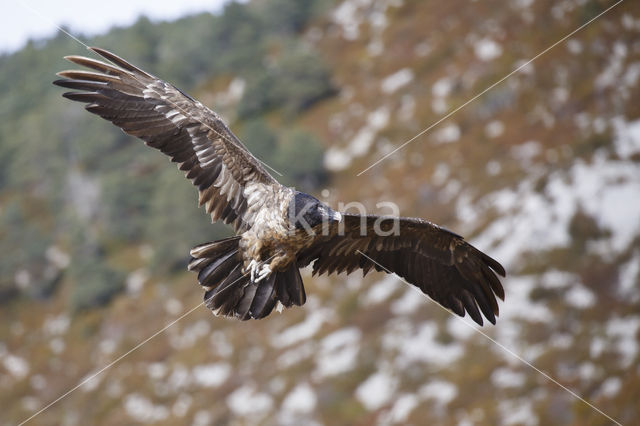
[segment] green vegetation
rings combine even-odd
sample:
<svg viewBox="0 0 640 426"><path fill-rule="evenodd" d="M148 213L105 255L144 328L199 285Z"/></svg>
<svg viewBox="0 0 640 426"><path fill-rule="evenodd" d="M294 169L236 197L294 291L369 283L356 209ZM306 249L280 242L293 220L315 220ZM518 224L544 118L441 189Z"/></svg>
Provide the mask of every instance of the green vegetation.
<svg viewBox="0 0 640 426"><path fill-rule="evenodd" d="M329 72L320 57L303 49L292 47L290 51L288 48L282 58L265 72L253 77L238 108L238 113L243 117L253 116L275 108L284 108L286 113L290 115L306 109L321 99L334 94L335 90L331 84Z"/></svg>
<svg viewBox="0 0 640 426"><path fill-rule="evenodd" d="M311 133L299 128L280 132L281 137L262 119L251 119L242 131L243 139L250 151L256 155L259 159L283 174L277 178L283 184L291 186L297 186L299 190L311 191L329 178L322 164L324 150L319 140Z"/></svg>
<svg viewBox="0 0 640 426"><path fill-rule="evenodd" d="M76 312L92 308L106 304L118 293L124 288L124 277L122 272L110 267L99 257L84 255L82 261L73 263L71 269L71 277L74 283L70 304L72 311Z"/></svg>

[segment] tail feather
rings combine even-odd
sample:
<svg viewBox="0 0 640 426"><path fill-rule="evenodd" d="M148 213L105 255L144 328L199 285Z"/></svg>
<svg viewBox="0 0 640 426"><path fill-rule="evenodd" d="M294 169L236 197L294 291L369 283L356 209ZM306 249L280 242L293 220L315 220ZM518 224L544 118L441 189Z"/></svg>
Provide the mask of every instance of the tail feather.
<svg viewBox="0 0 640 426"><path fill-rule="evenodd" d="M306 302L306 296L303 283L297 266L294 262L287 270L273 273L264 280L258 283L251 282L249 274L243 272L243 261L238 249L239 237L233 237L199 245L191 250L191 258L188 269L198 273L198 281L206 291L204 297L205 305L217 315L232 316L243 320L264 318L270 314L278 302L287 307L295 305L301 306Z"/></svg>
<svg viewBox="0 0 640 426"><path fill-rule="evenodd" d="M276 273L269 276L264 284L258 286L255 292L250 305L250 312L257 318L262 318L268 315L273 309L277 301L275 287L276 289L275 283L279 278L280 273Z"/></svg>
<svg viewBox="0 0 640 426"><path fill-rule="evenodd" d="M306 295L302 279L298 268L293 264L289 269L279 274L276 289L276 297L285 307L289 307L293 305L302 306L306 301Z"/></svg>
<svg viewBox="0 0 640 426"><path fill-rule="evenodd" d="M250 279L247 275L242 273L241 265L239 262L218 288L205 292L205 305L213 311L215 315L232 316L239 316L237 309L239 303L245 292L245 289Z"/></svg>
<svg viewBox="0 0 640 426"><path fill-rule="evenodd" d="M190 253L193 258L213 258L229 251L230 250L238 247L238 243L241 237L235 236L213 242L203 243L191 249Z"/></svg>
<svg viewBox="0 0 640 426"><path fill-rule="evenodd" d="M236 258L239 250L235 249L213 260L198 273L198 280L203 287L210 288L214 288L223 280L227 277L238 264L238 262Z"/></svg>

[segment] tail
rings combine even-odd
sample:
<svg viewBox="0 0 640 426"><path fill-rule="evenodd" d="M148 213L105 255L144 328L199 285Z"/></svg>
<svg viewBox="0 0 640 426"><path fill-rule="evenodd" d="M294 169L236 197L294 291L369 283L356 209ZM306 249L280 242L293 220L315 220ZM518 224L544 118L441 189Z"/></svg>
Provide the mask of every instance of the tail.
<svg viewBox="0 0 640 426"><path fill-rule="evenodd" d="M202 244L193 248L190 253L192 257L187 268L198 273L198 280L205 290L204 300L205 304L216 315L232 316L243 320L264 318L270 314L279 301L286 308L294 305L301 306L307 301L302 279L298 268L294 262L286 271L273 273L264 280L257 283L251 282L249 274L243 272L243 263L241 254L238 247L240 237L236 236L221 240Z"/></svg>

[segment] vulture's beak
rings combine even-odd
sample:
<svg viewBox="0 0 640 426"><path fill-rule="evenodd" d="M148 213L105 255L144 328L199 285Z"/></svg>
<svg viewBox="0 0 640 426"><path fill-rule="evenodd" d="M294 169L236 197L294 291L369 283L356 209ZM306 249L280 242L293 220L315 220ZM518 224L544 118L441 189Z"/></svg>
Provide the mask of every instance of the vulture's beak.
<svg viewBox="0 0 640 426"><path fill-rule="evenodd" d="M340 212L336 211L330 210L331 220L338 222L342 222L342 215Z"/></svg>

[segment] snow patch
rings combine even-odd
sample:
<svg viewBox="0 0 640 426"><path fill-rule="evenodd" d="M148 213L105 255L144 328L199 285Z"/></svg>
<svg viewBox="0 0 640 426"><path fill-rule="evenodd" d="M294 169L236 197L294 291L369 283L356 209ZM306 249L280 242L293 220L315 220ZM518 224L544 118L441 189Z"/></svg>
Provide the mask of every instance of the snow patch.
<svg viewBox="0 0 640 426"><path fill-rule="evenodd" d="M227 404L232 412L237 415L245 417L250 416L256 416L261 417L268 413L272 408L274 404L273 399L268 395L264 393L256 392L254 385L245 385L232 392L227 399Z"/></svg>
<svg viewBox="0 0 640 426"><path fill-rule="evenodd" d="M331 147L326 153L324 159L325 168L334 171L338 171L346 169L351 163L353 158L360 157L368 153L371 146L372 146L376 136L379 131L386 127L390 119L390 108L383 106L368 114L366 123L356 134L345 148Z"/></svg>
<svg viewBox="0 0 640 426"><path fill-rule="evenodd" d="M349 327L334 332L325 337L321 342L319 354L316 358L317 366L314 375L321 379L322 378L342 373L350 370L354 367L360 347L360 341L362 334L358 328L353 327Z"/></svg>
<svg viewBox="0 0 640 426"><path fill-rule="evenodd" d="M170 344L177 349L191 348L199 339L209 335L210 329L210 322L202 319L184 328L184 330L179 333L177 329L171 329L169 339Z"/></svg>
<svg viewBox="0 0 640 426"><path fill-rule="evenodd" d="M390 411L384 415L381 424L398 423L405 424L410 414L419 404L419 400L417 396L413 394L406 393L397 397Z"/></svg>
<svg viewBox="0 0 640 426"><path fill-rule="evenodd" d="M305 383L301 383L296 386L285 398L282 404L283 409L289 412L297 414L309 414L314 410L317 404L317 396L309 384Z"/></svg>
<svg viewBox="0 0 640 426"><path fill-rule="evenodd" d="M332 171L339 171L348 168L351 163L352 159L346 150L336 147L330 147L325 154L324 160L324 164L326 168Z"/></svg>
<svg viewBox="0 0 640 426"><path fill-rule="evenodd" d="M340 4L333 12L333 19L335 23L341 27L343 36L347 40L354 40L358 38L359 34L359 29L362 19L358 12L358 7L363 3L368 4L370 1L354 0L347 0Z"/></svg>
<svg viewBox="0 0 640 426"><path fill-rule="evenodd" d="M169 410L165 406L153 404L153 402L144 396L137 393L131 393L125 398L124 407L125 411L130 417L139 422L146 423L152 423L162 421L168 418L169 414Z"/></svg>
<svg viewBox="0 0 640 426"><path fill-rule="evenodd" d="M301 361L310 357L315 353L315 349L311 342L305 342L307 343L297 345L280 355L276 361L276 364L280 370L285 370Z"/></svg>
<svg viewBox="0 0 640 426"><path fill-rule="evenodd" d="M504 133L505 127L502 121L496 120L494 120L490 122L485 126L485 135L489 138L495 138L500 136Z"/></svg>
<svg viewBox="0 0 640 426"><path fill-rule="evenodd" d="M162 362L155 362L147 365L147 374L151 379L155 380L159 380L165 377L168 371L168 368L166 364Z"/></svg>
<svg viewBox="0 0 640 426"><path fill-rule="evenodd" d="M368 291L364 293L363 300L365 306L374 305L386 301L394 292L397 288L397 278L392 275L385 275L382 279L371 286Z"/></svg>
<svg viewBox="0 0 640 426"><path fill-rule="evenodd" d="M500 317L502 322L510 322L517 318L524 319L533 322L540 322L545 323L553 319L554 315L552 311L545 305L541 303L535 303L531 301L529 296L532 290L538 286L539 277L534 275L526 276L513 276L508 280L509 298L509 303L503 304L500 308Z"/></svg>
<svg viewBox="0 0 640 426"><path fill-rule="evenodd" d="M499 174L502 170L502 167L500 163L496 160L492 160L486 163L485 169L486 173L491 176L495 176Z"/></svg>
<svg viewBox="0 0 640 426"><path fill-rule="evenodd" d="M575 55L581 54L583 50L583 46L581 41L576 39L571 39L567 41L566 46L569 52Z"/></svg>
<svg viewBox="0 0 640 426"><path fill-rule="evenodd" d="M637 301L640 296L639 288L640 280L640 251L636 250L630 260L619 268L619 280L617 290L619 294L623 299L627 299L633 302Z"/></svg>
<svg viewBox="0 0 640 426"><path fill-rule="evenodd" d="M594 85L597 89L601 90L606 88L615 86L619 81L624 65L625 60L628 54L628 50L626 45L622 42L618 41L613 44L613 51L609 59L609 62L605 69L595 78Z"/></svg>
<svg viewBox="0 0 640 426"><path fill-rule="evenodd" d="M55 316L46 318L43 324L43 332L47 335L51 336L58 335L62 335L66 333L69 327L70 323L70 319L68 315L64 314L62 314Z"/></svg>
<svg viewBox="0 0 640 426"><path fill-rule="evenodd" d="M30 369L29 364L26 360L18 356L10 354L4 354L2 357L2 363L4 367L15 379L20 380L24 378L28 375Z"/></svg>
<svg viewBox="0 0 640 426"><path fill-rule="evenodd" d="M575 284L565 293L564 298L566 304L574 307L580 309L586 309L591 307L595 304L596 298L593 292L587 288L583 285L579 284Z"/></svg>
<svg viewBox="0 0 640 426"><path fill-rule="evenodd" d="M140 268L130 273L126 278L125 284L127 293L134 295L139 294L142 290L146 281L149 279L149 273L145 268Z"/></svg>
<svg viewBox="0 0 640 426"><path fill-rule="evenodd" d="M623 159L629 159L634 155L640 153L640 120L636 120L631 122L627 122L622 118L617 118L611 121L618 136L614 142L615 150L618 156Z"/></svg>
<svg viewBox="0 0 640 426"><path fill-rule="evenodd" d="M390 401L397 386L397 380L387 372L381 371L375 373L368 378L356 388L355 393L356 398L362 403L367 410L372 411L376 410L386 404Z"/></svg>
<svg viewBox="0 0 640 426"><path fill-rule="evenodd" d="M443 144L452 143L458 141L461 135L461 130L457 124L448 124L434 133L434 139L437 144Z"/></svg>
<svg viewBox="0 0 640 426"><path fill-rule="evenodd" d="M490 208L496 209L500 217L483 230L473 241L474 245L485 250L491 248L492 256L507 266L511 265L527 251L542 251L558 247L566 247L571 239L568 231L569 223L579 208L596 220L601 228L611 231L611 237L602 241L598 247L598 254L618 253L626 249L636 236L640 234L640 196L640 169L632 162L607 160L604 155L596 154L590 163L579 160L567 171L556 171L547 175L547 183L543 193L535 187L541 172L532 172L531 177L519 184L517 188L497 191L475 202L473 206L475 217L480 217ZM539 151L536 144L517 152L517 156L524 161Z"/></svg>
<svg viewBox="0 0 640 426"><path fill-rule="evenodd" d="M182 365L179 364L174 367L172 374L168 377L168 384L174 391L178 390L183 389L190 385L192 381L192 377L188 369Z"/></svg>
<svg viewBox="0 0 640 426"><path fill-rule="evenodd" d="M385 350L392 350L396 352L394 360L399 368L403 368L414 362L420 362L438 365L445 365L454 362L461 357L464 351L463 346L457 343L445 344L440 343L436 338L438 333L437 325L432 322L425 322L417 328L403 317L400 317L387 323L387 329L382 338L382 345Z"/></svg>
<svg viewBox="0 0 640 426"><path fill-rule="evenodd" d="M208 411L204 410L198 410L195 414L192 426L209 426L212 424L213 420L212 416Z"/></svg>
<svg viewBox="0 0 640 426"><path fill-rule="evenodd" d="M432 93L434 97L447 97L451 92L454 85L454 80L450 77L443 77L436 81L432 87Z"/></svg>
<svg viewBox="0 0 640 426"><path fill-rule="evenodd" d="M518 160L522 167L527 168L531 165L533 159L537 156L542 152L542 147L540 143L536 141L528 141L516 146L511 149L511 154L514 159Z"/></svg>
<svg viewBox="0 0 640 426"><path fill-rule="evenodd" d="M509 399L498 402L498 410L502 419L502 424L507 425L537 426L539 422L532 405L533 401L530 399L519 398L521 399Z"/></svg>
<svg viewBox="0 0 640 426"><path fill-rule="evenodd" d="M383 79L381 83L381 91L386 94L391 94L395 92L399 89L411 83L414 79L414 74L412 70L408 68L404 68L396 72Z"/></svg>
<svg viewBox="0 0 640 426"><path fill-rule="evenodd" d="M454 337L456 341L460 341L465 340L475 334L474 328L467 322L460 317L456 316L451 316L447 321L447 332Z"/></svg>
<svg viewBox="0 0 640 426"><path fill-rule="evenodd" d="M495 41L490 38L484 38L477 41L473 46L475 55L479 59L483 61L490 61L502 55L502 47Z"/></svg>
<svg viewBox="0 0 640 426"><path fill-rule="evenodd" d="M60 269L64 269L70 264L71 258L69 254L65 252L57 246L53 245L48 247L45 253L47 260L57 268Z"/></svg>
<svg viewBox="0 0 640 426"><path fill-rule="evenodd" d="M191 396L185 393L181 393L176 400L172 406L171 411L174 416L179 417L183 417L189 412L189 408L191 407L193 399Z"/></svg>
<svg viewBox="0 0 640 426"><path fill-rule="evenodd" d="M390 308L391 312L396 316L405 315L409 315L415 312L420 307L424 306L429 303L425 299L424 294L411 288L405 288L402 296L391 303ZM394 277L394 279L398 279Z"/></svg>
<svg viewBox="0 0 640 426"><path fill-rule="evenodd" d="M444 407L454 400L458 394L458 388L452 383L441 380L433 380L419 389L419 394L423 399L434 400L439 407Z"/></svg>
<svg viewBox="0 0 640 426"><path fill-rule="evenodd" d="M172 316L176 316L182 312L183 306L181 301L175 298L170 298L165 302L164 306L167 313Z"/></svg>
<svg viewBox="0 0 640 426"><path fill-rule="evenodd" d="M640 317L634 316L628 316L623 318L611 318L606 324L606 335L615 340L617 351L621 357L621 368L630 368L639 352L640 344L637 339L637 335L640 328Z"/></svg>
<svg viewBox="0 0 640 426"><path fill-rule="evenodd" d="M209 364L194 367L192 374L195 383L203 387L212 388L217 387L227 381L231 373L231 366L226 363L213 363Z"/></svg>
<svg viewBox="0 0 640 426"><path fill-rule="evenodd" d="M616 396L619 392L622 387L622 380L618 377L610 377L603 382L599 389L599 394L607 398L612 398Z"/></svg>
<svg viewBox="0 0 640 426"><path fill-rule="evenodd" d="M491 378L492 383L497 387L504 388L517 388L521 387L525 384L526 380L526 375L520 372L516 372L508 368L501 367L497 369L492 373Z"/></svg>
<svg viewBox="0 0 640 426"><path fill-rule="evenodd" d="M96 389L99 385L104 377L96 372L90 372L83 377L80 381L80 383L83 383L82 390L87 393L92 391Z"/></svg>
<svg viewBox="0 0 640 426"><path fill-rule="evenodd" d="M30 383L32 387L36 390L41 390L45 389L47 385L47 381L45 377L39 374L36 374L30 378Z"/></svg>
<svg viewBox="0 0 640 426"><path fill-rule="evenodd" d="M329 309L319 309L309 313L302 322L296 324L275 335L272 340L272 346L280 349L310 338L316 334L320 330L322 326L329 317Z"/></svg>
<svg viewBox="0 0 640 426"><path fill-rule="evenodd" d="M416 103L415 98L408 94L402 95L400 108L398 110L397 115L400 121L406 122L412 119L415 113Z"/></svg>
<svg viewBox="0 0 640 426"><path fill-rule="evenodd" d="M227 358L233 354L233 345L229 341L225 334L221 331L216 331L211 334L210 341L210 346L213 353L218 355L223 358Z"/></svg>

